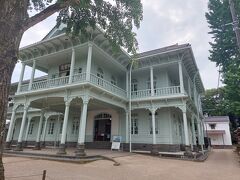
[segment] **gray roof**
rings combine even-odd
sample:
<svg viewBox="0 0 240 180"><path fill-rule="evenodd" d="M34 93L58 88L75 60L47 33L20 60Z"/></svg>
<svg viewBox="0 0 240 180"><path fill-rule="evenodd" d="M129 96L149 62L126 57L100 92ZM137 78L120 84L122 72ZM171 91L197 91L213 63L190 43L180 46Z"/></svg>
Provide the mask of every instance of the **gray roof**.
<svg viewBox="0 0 240 180"><path fill-rule="evenodd" d="M204 121L207 122L229 122L229 117L227 116L211 116L209 117L205 117Z"/></svg>

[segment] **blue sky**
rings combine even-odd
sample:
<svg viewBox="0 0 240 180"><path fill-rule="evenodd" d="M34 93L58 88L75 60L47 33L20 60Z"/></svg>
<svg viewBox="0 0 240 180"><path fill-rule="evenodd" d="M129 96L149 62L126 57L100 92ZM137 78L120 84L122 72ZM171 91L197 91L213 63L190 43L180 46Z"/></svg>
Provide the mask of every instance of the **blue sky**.
<svg viewBox="0 0 240 180"><path fill-rule="evenodd" d="M189 43L192 45L197 63L204 85L206 89L217 87L218 73L215 63L209 61L208 59L210 46L208 45L212 38L208 35L209 29L205 17L205 13L207 10L207 6L208 0L158 0L142 0L144 11L144 19L138 32L137 30L140 52L151 50L178 43L179 44ZM56 14L36 25L24 33L21 43L21 47L28 45L41 40L54 26L56 22ZM22 64L18 63L13 73L12 82L18 81ZM25 79L30 78L30 68L27 68L25 74ZM41 73L37 72L35 77L42 75Z"/></svg>

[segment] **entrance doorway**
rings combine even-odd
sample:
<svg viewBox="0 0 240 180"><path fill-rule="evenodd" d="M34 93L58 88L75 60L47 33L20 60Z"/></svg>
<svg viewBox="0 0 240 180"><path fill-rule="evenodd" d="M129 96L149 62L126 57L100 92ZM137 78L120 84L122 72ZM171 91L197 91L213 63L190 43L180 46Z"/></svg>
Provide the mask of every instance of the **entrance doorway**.
<svg viewBox="0 0 240 180"><path fill-rule="evenodd" d="M111 115L109 114L104 113L100 114L96 116L95 115L94 122L94 141L110 141L111 137Z"/></svg>

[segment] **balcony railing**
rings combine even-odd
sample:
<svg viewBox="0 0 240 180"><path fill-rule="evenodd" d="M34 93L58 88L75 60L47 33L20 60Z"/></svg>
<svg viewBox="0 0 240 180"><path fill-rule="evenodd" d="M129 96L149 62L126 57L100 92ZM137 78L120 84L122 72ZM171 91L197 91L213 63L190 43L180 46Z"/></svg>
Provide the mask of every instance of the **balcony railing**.
<svg viewBox="0 0 240 180"><path fill-rule="evenodd" d="M173 86L169 87L166 87L154 89L154 96L152 97L161 96L168 96L173 95L180 94L181 90L180 92L180 86ZM151 97L151 90L149 89L145 90L133 91L131 92L132 98L133 99L142 98Z"/></svg>
<svg viewBox="0 0 240 180"><path fill-rule="evenodd" d="M41 90L56 87L66 86L69 82L69 76L64 76L66 77L63 77L51 79L39 81L33 83L31 91ZM91 83L104 89L111 92L124 98L126 98L126 91L107 81L101 78L100 78L93 74L91 74L90 79L90 83ZM78 73L73 75L72 84L87 82L86 77L86 73ZM29 84L25 84L21 86L21 92L27 92L28 90Z"/></svg>
<svg viewBox="0 0 240 180"><path fill-rule="evenodd" d="M177 95L175 94L180 94L180 86L173 86L169 87L166 87L154 89L154 94L155 95L151 96L151 91L150 89L144 90L140 90L131 92L132 98L133 99L138 99L150 97L166 96ZM127 92L119 87L115 85L110 82L103 79L91 73L90 78L90 83L96 86L104 89L108 91L121 97L126 98L127 96ZM61 87L64 86L69 85L69 76L65 76L63 77L62 77L51 79L34 82L33 82L31 91L41 90L46 89L57 87ZM73 75L72 81L71 85L76 84L83 83L87 82L86 73L78 73ZM21 92L27 92L28 90L29 84L25 84L21 86Z"/></svg>
<svg viewBox="0 0 240 180"><path fill-rule="evenodd" d="M126 91L118 87L110 82L105 80L101 78L96 76L97 75L91 74L90 78L90 82L109 91L117 94L123 97L126 97Z"/></svg>

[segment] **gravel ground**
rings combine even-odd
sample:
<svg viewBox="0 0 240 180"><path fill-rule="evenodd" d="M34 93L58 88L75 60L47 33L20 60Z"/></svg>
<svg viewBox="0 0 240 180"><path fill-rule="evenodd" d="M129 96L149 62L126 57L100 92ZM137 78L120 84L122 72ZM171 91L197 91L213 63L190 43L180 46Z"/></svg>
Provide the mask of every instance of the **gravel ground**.
<svg viewBox="0 0 240 180"><path fill-rule="evenodd" d="M113 166L112 162L103 160L85 164L76 164L34 159L14 157L4 157L5 170L6 180L10 179L29 180L40 180L42 171L45 169L47 170L47 176L46 180L240 180L240 166L239 159L233 150L213 150L208 159L204 163L167 159L163 159L155 157L140 155L133 155L114 158L122 164L119 166ZM30 175L37 175L28 177Z"/></svg>

